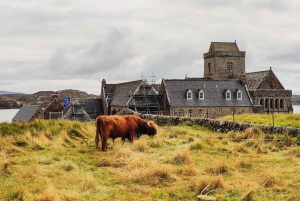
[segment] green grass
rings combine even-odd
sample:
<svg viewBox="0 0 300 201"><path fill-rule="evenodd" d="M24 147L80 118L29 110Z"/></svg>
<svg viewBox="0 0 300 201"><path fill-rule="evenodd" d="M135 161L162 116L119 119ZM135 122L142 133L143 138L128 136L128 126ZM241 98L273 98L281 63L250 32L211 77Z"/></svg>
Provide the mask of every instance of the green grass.
<svg viewBox="0 0 300 201"><path fill-rule="evenodd" d="M220 134L201 127L188 125L180 126L158 127L158 133L155 137L143 136L131 145L127 140L123 146L120 139L116 139L114 146L110 139L108 152L96 150L94 144L95 127L94 123L83 123L59 120L51 120L49 121L37 121L27 124L23 123L0 124L0 200L196 200L196 195L203 194L214 196L219 200L300 200L300 186L298 175L300 163L300 148L297 144L297 137L286 135L274 135L273 139L282 139L278 141L256 141L255 137L264 138L268 137L260 131L248 130L244 133L236 133ZM246 137L251 139L245 141Z"/></svg>
<svg viewBox="0 0 300 201"><path fill-rule="evenodd" d="M235 115L235 121L238 122L245 122L253 124L268 125L273 125L273 117L271 113L269 114L243 114ZM296 127L300 127L300 114L282 114L274 113L274 126L285 126ZM230 115L228 116L221 117L218 119L234 121L233 120L233 117Z"/></svg>

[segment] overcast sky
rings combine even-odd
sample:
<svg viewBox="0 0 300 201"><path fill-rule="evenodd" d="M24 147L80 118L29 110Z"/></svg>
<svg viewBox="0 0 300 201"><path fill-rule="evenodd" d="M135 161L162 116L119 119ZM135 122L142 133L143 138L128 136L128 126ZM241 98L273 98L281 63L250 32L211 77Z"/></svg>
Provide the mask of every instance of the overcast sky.
<svg viewBox="0 0 300 201"><path fill-rule="evenodd" d="M300 94L300 0L160 0L129 0L125 1L115 0L12 0L0 0L0 90L27 93L48 90L76 89L99 95L102 79L106 79L107 83L116 83L137 80L141 79L141 74L146 76L155 75L155 82L159 84L162 78L171 79L189 77L203 77L203 54L207 52L211 42L237 42L239 49L246 52L246 72L269 70L270 66L285 88L293 90L293 94Z"/></svg>

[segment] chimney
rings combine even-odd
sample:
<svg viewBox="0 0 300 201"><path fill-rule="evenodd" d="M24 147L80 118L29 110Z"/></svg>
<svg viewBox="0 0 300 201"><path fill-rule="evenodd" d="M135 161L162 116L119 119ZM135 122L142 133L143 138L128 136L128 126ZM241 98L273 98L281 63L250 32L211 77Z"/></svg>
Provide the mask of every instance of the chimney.
<svg viewBox="0 0 300 201"><path fill-rule="evenodd" d="M101 92L100 97L103 97L101 98L105 97L105 94L102 93L104 93L104 89L103 91L104 87L106 87L106 81L104 78L102 81Z"/></svg>
<svg viewBox="0 0 300 201"><path fill-rule="evenodd" d="M51 103L55 98L58 99L58 95L57 92L53 92L51 96Z"/></svg>

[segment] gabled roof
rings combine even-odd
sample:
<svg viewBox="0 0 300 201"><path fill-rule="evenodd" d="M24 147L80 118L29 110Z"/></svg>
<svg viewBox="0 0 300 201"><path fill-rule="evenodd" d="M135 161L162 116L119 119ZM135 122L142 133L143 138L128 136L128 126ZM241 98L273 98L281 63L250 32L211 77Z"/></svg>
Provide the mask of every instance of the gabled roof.
<svg viewBox="0 0 300 201"><path fill-rule="evenodd" d="M84 105L83 107L85 111L89 114L104 114L103 107L102 99L85 99L84 101Z"/></svg>
<svg viewBox="0 0 300 201"><path fill-rule="evenodd" d="M251 106L251 102L244 86L240 81L234 80L200 80L198 79L194 80L190 79L186 80L182 79L183 80L163 80L163 84L165 85L166 93L170 102L171 107L179 107L208 106L212 107L217 106ZM224 96L224 89L229 89L233 93L231 96L231 100L226 100ZM237 100L234 93L237 89L240 89L243 95L241 100ZM191 90L193 94L193 99L186 99L186 92L187 88ZM204 100L199 99L199 98L196 94L199 89L202 89L204 93Z"/></svg>
<svg viewBox="0 0 300 201"><path fill-rule="evenodd" d="M211 42L210 49L209 47L209 52L222 51L239 51L239 49L236 43L237 42Z"/></svg>
<svg viewBox="0 0 300 201"><path fill-rule="evenodd" d="M40 107L39 105L23 105L18 112L14 117L12 120L15 121L25 122L29 122L31 119L33 117Z"/></svg>
<svg viewBox="0 0 300 201"><path fill-rule="evenodd" d="M246 84L249 90L258 89L284 89L283 85L281 84L279 80L271 69L271 68L269 69L271 70L248 73L245 74L245 78Z"/></svg>
<svg viewBox="0 0 300 201"><path fill-rule="evenodd" d="M113 93L112 100L110 104L110 105L114 105L125 106L128 101L129 101L130 97L138 88L144 81L142 80L135 80L137 81L126 82L124 83L114 84L114 87L110 86L107 87L112 88L113 88ZM109 85L108 83L107 85Z"/></svg>
<svg viewBox="0 0 300 201"><path fill-rule="evenodd" d="M248 89L257 89L261 83L265 78L268 75L269 71L269 70L267 71L261 71L257 72L245 73L246 82Z"/></svg>

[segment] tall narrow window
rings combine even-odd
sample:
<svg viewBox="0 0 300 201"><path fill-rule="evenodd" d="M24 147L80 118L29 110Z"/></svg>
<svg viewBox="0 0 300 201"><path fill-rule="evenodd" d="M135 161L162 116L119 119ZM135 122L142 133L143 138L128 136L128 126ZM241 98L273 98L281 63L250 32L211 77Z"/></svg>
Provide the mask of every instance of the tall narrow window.
<svg viewBox="0 0 300 201"><path fill-rule="evenodd" d="M194 112L191 108L189 111L189 117L194 117Z"/></svg>
<svg viewBox="0 0 300 201"><path fill-rule="evenodd" d="M227 62L227 70L232 70L233 68L233 62Z"/></svg>
<svg viewBox="0 0 300 201"><path fill-rule="evenodd" d="M210 74L211 69L211 65L212 64L208 63L208 70Z"/></svg>
<svg viewBox="0 0 300 201"><path fill-rule="evenodd" d="M180 109L179 112L179 116L182 117L184 116L184 112L183 109Z"/></svg>

